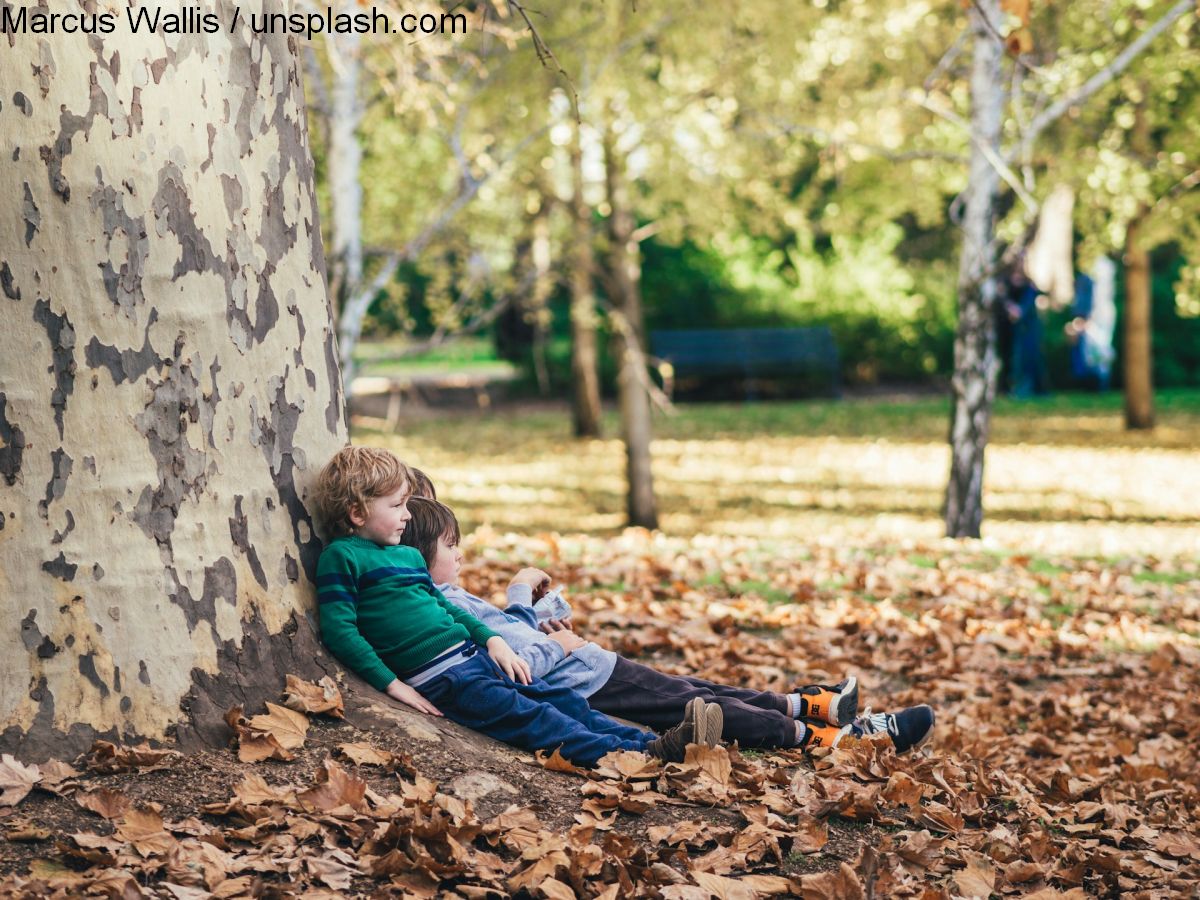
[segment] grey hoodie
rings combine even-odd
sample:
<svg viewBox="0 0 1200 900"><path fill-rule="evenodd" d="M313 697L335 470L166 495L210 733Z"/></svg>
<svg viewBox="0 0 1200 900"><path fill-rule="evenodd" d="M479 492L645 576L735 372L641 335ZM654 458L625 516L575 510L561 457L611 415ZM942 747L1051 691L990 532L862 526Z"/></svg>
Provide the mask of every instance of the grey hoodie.
<svg viewBox="0 0 1200 900"><path fill-rule="evenodd" d="M559 644L537 629L539 622L570 617L570 605L556 592L552 592L534 604L532 598L532 587L524 584L511 585L507 590L508 608L503 610L455 585L443 584L437 587L449 601L474 616L505 640L517 655L529 663L534 678L541 678L553 686L572 689L586 697L600 689L611 677L617 658L616 654L591 642L567 655Z"/></svg>

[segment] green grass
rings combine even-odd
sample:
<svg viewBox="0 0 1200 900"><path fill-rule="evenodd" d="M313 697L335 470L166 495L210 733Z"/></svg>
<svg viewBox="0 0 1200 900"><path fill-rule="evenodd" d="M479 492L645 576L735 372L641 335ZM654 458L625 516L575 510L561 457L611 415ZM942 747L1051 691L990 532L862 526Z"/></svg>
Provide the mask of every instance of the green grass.
<svg viewBox="0 0 1200 900"><path fill-rule="evenodd" d="M788 591L777 588L769 582L758 580L747 580L738 584L735 589L740 594L755 594L770 603L787 603L792 601L792 594Z"/></svg>
<svg viewBox="0 0 1200 900"><path fill-rule="evenodd" d="M1184 572L1162 572L1153 571L1136 573L1133 577L1134 581L1139 583L1160 584L1169 584L1173 585L1186 583L1200 579L1200 575Z"/></svg>
<svg viewBox="0 0 1200 900"><path fill-rule="evenodd" d="M679 406L674 416L655 415L654 472L660 525L668 535L736 534L755 538L759 552L773 552L776 545L803 550L815 539L904 543L912 566L933 569L942 556L931 542L940 538L946 467L946 398L912 397ZM1164 558L1191 553L1200 514L1176 486L1200 478L1200 460L1191 453L1200 440L1200 390L1161 392L1157 430L1128 434L1122 428L1120 395L1063 395L1025 403L1005 400L997 405L985 479L985 536L996 542L979 546L971 561L987 572L1025 555L1028 574L1048 584L1079 558L1140 551ZM501 531L619 534L625 522L625 464L615 413L607 410L601 440L573 440L566 405L505 405L491 410L429 410L400 420L394 432L356 426L355 442L385 445L429 473L468 531L486 522ZM1141 575L1144 582L1185 583L1183 563ZM845 581L827 581L821 591L844 590ZM717 587L725 579L715 571L705 586Z"/></svg>

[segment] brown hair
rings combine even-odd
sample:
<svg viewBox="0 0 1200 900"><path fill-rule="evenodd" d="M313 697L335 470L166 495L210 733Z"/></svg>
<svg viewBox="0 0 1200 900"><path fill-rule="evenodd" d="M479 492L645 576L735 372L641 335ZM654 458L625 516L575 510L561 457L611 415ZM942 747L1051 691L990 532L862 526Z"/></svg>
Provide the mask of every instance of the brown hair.
<svg viewBox="0 0 1200 900"><path fill-rule="evenodd" d="M426 563L427 567L431 567L436 559L438 538L444 538L453 545L457 545L461 537L459 524L452 510L447 506L435 500L414 497L409 500L408 507L411 517L401 537L401 544L418 549Z"/></svg>
<svg viewBox="0 0 1200 900"><path fill-rule="evenodd" d="M412 493L413 497L433 500L437 500L436 491L432 482L428 476L422 471L414 467L410 467L409 471L412 479L413 489Z"/></svg>
<svg viewBox="0 0 1200 900"><path fill-rule="evenodd" d="M314 498L318 516L333 538L354 533L355 526L350 517L351 511L356 509L364 516L369 501L387 495L413 484L409 468L390 451L379 448L349 446L338 451L319 473Z"/></svg>

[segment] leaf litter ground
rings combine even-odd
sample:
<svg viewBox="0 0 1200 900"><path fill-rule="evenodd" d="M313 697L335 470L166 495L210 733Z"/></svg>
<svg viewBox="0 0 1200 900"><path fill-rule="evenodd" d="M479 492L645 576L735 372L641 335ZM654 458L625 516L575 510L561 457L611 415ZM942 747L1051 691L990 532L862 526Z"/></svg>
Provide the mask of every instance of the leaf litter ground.
<svg viewBox="0 0 1200 900"><path fill-rule="evenodd" d="M31 767L6 756L0 763L3 845L0 893L6 896L224 897L365 895L747 897L1192 895L1200 877L1197 742L1200 737L1200 578L1194 558L1106 560L1004 553L980 544L850 547L839 541L796 546L737 537L674 539L632 530L616 538L499 535L485 530L472 538L465 584L497 600L519 562L539 562L570 588L580 633L665 670L773 689L857 673L865 701L878 710L929 701L940 717L933 746L917 755L897 757L884 742L850 742L813 760L795 752L694 749L685 764L663 766L637 754L614 754L591 774L494 745L476 757L396 729L361 731L338 719L337 685L281 684L281 706L229 713L233 747L190 756L100 744L84 759Z"/></svg>

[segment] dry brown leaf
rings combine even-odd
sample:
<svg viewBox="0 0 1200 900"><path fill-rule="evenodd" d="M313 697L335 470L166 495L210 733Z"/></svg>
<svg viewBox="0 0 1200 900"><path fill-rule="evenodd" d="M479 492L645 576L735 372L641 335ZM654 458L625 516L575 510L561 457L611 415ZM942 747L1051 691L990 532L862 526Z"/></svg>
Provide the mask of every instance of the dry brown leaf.
<svg viewBox="0 0 1200 900"><path fill-rule="evenodd" d="M350 889L355 871L344 863L328 856L322 857L307 857L304 861L305 866L311 876L321 881L330 888L337 891L346 891Z"/></svg>
<svg viewBox="0 0 1200 900"><path fill-rule="evenodd" d="M588 774L586 770L576 766L564 758L557 748L549 755L542 752L537 753L536 756L541 765L548 770L562 772L584 776Z"/></svg>
<svg viewBox="0 0 1200 900"><path fill-rule="evenodd" d="M379 749L365 742L356 742L354 743L342 743L337 746L337 750L355 764L362 765L387 766L391 764L396 757L389 751Z"/></svg>
<svg viewBox="0 0 1200 900"><path fill-rule="evenodd" d="M275 759L287 761L296 757L283 747L273 734L256 732L243 728L239 736L238 757L242 762L258 762L269 759Z"/></svg>
<svg viewBox="0 0 1200 900"><path fill-rule="evenodd" d="M751 874L741 878L742 883L751 888L759 895L766 896L794 893L799 890L799 882L782 876L759 874Z"/></svg>
<svg viewBox="0 0 1200 900"><path fill-rule="evenodd" d="M182 758L182 753L167 749L155 749L145 742L133 747L119 746L107 741L96 740L84 760L87 768L92 771L107 773L134 771L146 773L168 767Z"/></svg>
<svg viewBox="0 0 1200 900"><path fill-rule="evenodd" d="M131 802L129 798L121 792L103 788L92 791L76 793L76 801L79 806L92 812L106 819L112 820L123 816L130 806Z"/></svg>
<svg viewBox="0 0 1200 900"><path fill-rule="evenodd" d="M11 822L5 829L4 836L9 842L20 843L31 843L49 840L55 834L47 829L28 822Z"/></svg>
<svg viewBox="0 0 1200 900"><path fill-rule="evenodd" d="M703 745L691 744L686 748L684 764L697 766L720 785L724 787L728 787L732 766L729 753L723 746L709 747Z"/></svg>
<svg viewBox="0 0 1200 900"><path fill-rule="evenodd" d="M131 809L126 812L122 821L115 829L115 835L122 840L130 843L141 856L145 857L165 854L177 844L176 839L165 831L161 815L153 809Z"/></svg>
<svg viewBox="0 0 1200 900"><path fill-rule="evenodd" d="M18 805L42 779L39 768L36 764L27 766L16 760L11 754L0 754L0 807Z"/></svg>
<svg viewBox="0 0 1200 900"><path fill-rule="evenodd" d="M755 890L737 879L700 871L693 871L689 874L695 880L697 885L719 900L755 900L757 894Z"/></svg>
<svg viewBox="0 0 1200 900"><path fill-rule="evenodd" d="M864 900L864 893L862 884L854 870L843 861L837 870L800 877L800 896L805 900Z"/></svg>
<svg viewBox="0 0 1200 900"><path fill-rule="evenodd" d="M285 706L295 711L310 714L327 713L336 718L344 718L344 707L342 695L332 678L326 674L317 684L307 681L289 673L286 677L286 685L283 701Z"/></svg>
<svg viewBox="0 0 1200 900"><path fill-rule="evenodd" d="M969 850L961 850L960 854L966 864L966 868L955 873L952 880L964 898L988 898L994 889L996 878L996 870L991 858Z"/></svg>
<svg viewBox="0 0 1200 900"><path fill-rule="evenodd" d="M550 878L538 885L538 889L542 895L553 900L576 900L576 894L574 890L566 884L556 879Z"/></svg>
<svg viewBox="0 0 1200 900"><path fill-rule="evenodd" d="M249 721L249 727L257 731L271 735L283 749L290 751L302 747L305 741L309 725L307 717L303 714L279 705L267 702L267 713L254 716Z"/></svg>
<svg viewBox="0 0 1200 900"><path fill-rule="evenodd" d="M829 839L827 823L816 819L810 816L802 816L797 819L792 832L794 838L793 851L801 853L817 853L825 846Z"/></svg>
<svg viewBox="0 0 1200 900"><path fill-rule="evenodd" d="M325 812L330 812L344 807L353 810L361 810L365 802L366 782L353 773L348 772L331 759L326 759L316 774L313 787L299 794L297 798L303 804Z"/></svg>

